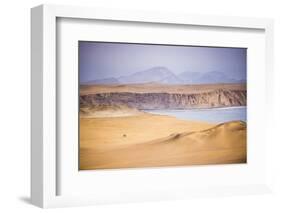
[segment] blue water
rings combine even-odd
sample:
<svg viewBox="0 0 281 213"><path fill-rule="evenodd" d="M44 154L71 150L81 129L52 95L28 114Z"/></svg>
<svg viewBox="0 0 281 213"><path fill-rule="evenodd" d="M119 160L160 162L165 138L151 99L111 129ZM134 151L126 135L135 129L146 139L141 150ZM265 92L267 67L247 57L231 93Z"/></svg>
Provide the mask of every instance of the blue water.
<svg viewBox="0 0 281 213"><path fill-rule="evenodd" d="M229 107L227 108L221 108L203 109L199 109L177 110L145 110L143 111L155 114L156 114L173 116L179 119L187 120L204 121L214 123L219 123L231 121L241 120L246 122L246 117L247 117L246 113L247 109L246 107Z"/></svg>

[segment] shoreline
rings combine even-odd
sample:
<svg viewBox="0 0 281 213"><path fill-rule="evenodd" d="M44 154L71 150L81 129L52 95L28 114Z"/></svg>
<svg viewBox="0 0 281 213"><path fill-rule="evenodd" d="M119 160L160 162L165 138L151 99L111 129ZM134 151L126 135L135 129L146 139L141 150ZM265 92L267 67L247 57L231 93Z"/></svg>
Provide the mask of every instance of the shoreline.
<svg viewBox="0 0 281 213"><path fill-rule="evenodd" d="M243 107L239 106L240 107L230 107L218 108L192 109L184 109L158 110L142 110L142 112L149 113L153 115L162 115L174 117L181 120L188 121L195 121L213 123L215 124L228 122L231 121L240 120L244 122L247 122L247 108L248 107L244 106Z"/></svg>
<svg viewBox="0 0 281 213"><path fill-rule="evenodd" d="M246 110L244 116L240 117L231 117L233 118L228 117L228 119L223 119L223 117L227 117L232 110L245 110L248 108L245 106L237 106L235 107L222 107L198 109L199 108L187 109L167 109L161 110L163 109L141 110L130 110L124 109L120 110L113 111L115 110L105 110L90 112L84 114L80 112L80 118L88 118L86 119L95 118L112 118L110 119L117 118L128 117L144 115L159 116L167 116L186 121L205 122L217 124L215 123L222 123L230 121L239 120L247 122ZM212 118L213 113L221 115L221 119L213 119L215 118L208 119L204 119L197 117L198 113L209 114ZM188 113L190 117L187 117Z"/></svg>
<svg viewBox="0 0 281 213"><path fill-rule="evenodd" d="M149 111L186 111L190 110L191 111L196 110L200 111L200 110L204 111L202 110L218 110L222 109L220 110L229 109L240 109L247 108L247 106L232 106L228 107L220 107L204 108L190 108L174 109L140 109L138 110L146 112Z"/></svg>

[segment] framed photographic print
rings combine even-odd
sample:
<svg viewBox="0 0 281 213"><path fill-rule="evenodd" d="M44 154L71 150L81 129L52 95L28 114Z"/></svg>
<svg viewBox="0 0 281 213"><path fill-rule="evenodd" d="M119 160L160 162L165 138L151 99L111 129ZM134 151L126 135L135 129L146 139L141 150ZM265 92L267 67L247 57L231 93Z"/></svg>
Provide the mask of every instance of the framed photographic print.
<svg viewBox="0 0 281 213"><path fill-rule="evenodd" d="M164 166L175 166L215 164L246 163L247 156L246 147L246 114L247 108L246 69L246 48L189 46L129 43L96 42L92 41L79 41L79 83L80 93L79 114L80 120L79 133L80 137L79 156L79 170L153 167Z"/></svg>
<svg viewBox="0 0 281 213"><path fill-rule="evenodd" d="M32 159L31 166L32 170L31 199L35 205L42 207L85 205L104 203L133 202L148 200L159 200L206 196L238 195L270 192L270 167L266 150L270 143L271 108L273 104L270 93L273 75L273 22L269 19L205 16L198 16L182 14L165 14L134 11L103 10L91 8L44 5L32 9Z"/></svg>

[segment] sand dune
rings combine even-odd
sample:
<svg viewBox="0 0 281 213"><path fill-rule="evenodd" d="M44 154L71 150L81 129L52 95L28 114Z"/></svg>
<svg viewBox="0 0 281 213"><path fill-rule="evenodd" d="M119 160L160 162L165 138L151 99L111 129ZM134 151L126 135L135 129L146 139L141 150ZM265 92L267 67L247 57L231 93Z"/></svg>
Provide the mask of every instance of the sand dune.
<svg viewBox="0 0 281 213"><path fill-rule="evenodd" d="M179 120L173 117L158 115L143 114L128 117L98 118L80 118L80 169L98 169L121 168L148 167L171 166L208 164L246 163L246 123L239 121L234 121L217 125L200 122L196 122Z"/></svg>

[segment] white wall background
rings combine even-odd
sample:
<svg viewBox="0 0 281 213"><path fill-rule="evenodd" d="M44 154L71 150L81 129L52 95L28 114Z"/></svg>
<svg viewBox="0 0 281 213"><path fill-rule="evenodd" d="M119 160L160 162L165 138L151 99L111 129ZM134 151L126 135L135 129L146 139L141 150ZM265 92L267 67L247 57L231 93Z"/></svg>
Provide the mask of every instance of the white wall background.
<svg viewBox="0 0 281 213"><path fill-rule="evenodd" d="M70 212L82 211L87 212L190 212L236 212L281 212L281 154L281 143L279 121L281 117L281 73L281 63L279 59L281 55L281 3L277 0L205 0L166 0L99 0L82 0L78 1L70 0L42 1L34 0L2 0L0 10L0 24L1 28L0 37L0 62L1 66L0 73L0 153L0 212L36 212L41 210L29 204L30 152L30 118L30 103L30 11L31 7L44 3L69 4L74 5L130 9L149 10L167 12L181 12L195 14L208 14L275 18L275 98L275 139L272 143L272 167L274 171L274 194L268 195L232 197L205 199L197 199L165 202L111 205L105 206L84 207L67 209ZM46 211L59 212L66 209L52 209Z"/></svg>

